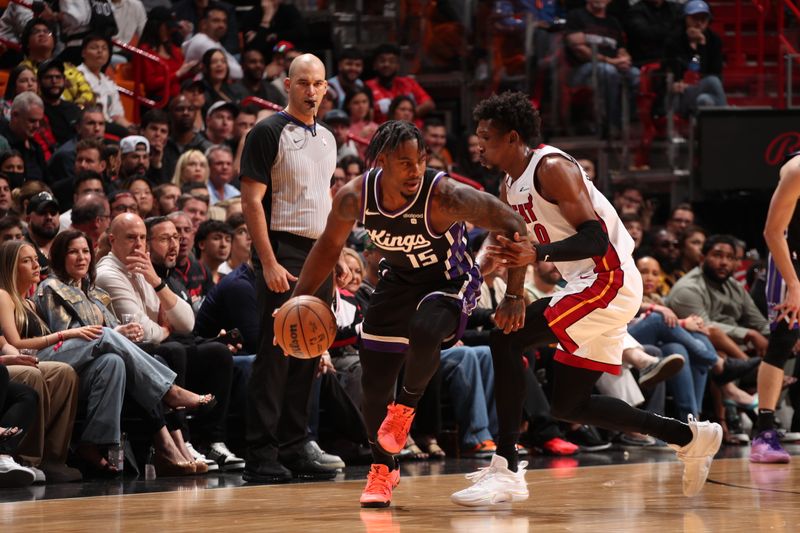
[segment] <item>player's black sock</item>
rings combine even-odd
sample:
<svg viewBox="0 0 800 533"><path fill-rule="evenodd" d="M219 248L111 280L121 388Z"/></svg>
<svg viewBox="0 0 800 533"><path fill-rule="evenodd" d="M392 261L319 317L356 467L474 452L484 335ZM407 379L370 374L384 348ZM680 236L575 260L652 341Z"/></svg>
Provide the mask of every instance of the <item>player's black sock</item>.
<svg viewBox="0 0 800 533"><path fill-rule="evenodd" d="M555 417L563 420L625 432L636 432L648 434L668 443L684 446L693 440L693 433L687 424L633 407L619 399L607 396L591 394L595 384L603 372L569 366L562 363L555 363L552 410Z"/></svg>
<svg viewBox="0 0 800 533"><path fill-rule="evenodd" d="M373 464L383 464L387 466L391 470L398 468L398 464L394 457L386 452L377 444L377 443L369 442L372 452L373 460Z"/></svg>
<svg viewBox="0 0 800 533"><path fill-rule="evenodd" d="M764 409L759 409L758 414L756 425L757 433L770 430L775 429L776 425L775 426L774 410Z"/></svg>
<svg viewBox="0 0 800 533"><path fill-rule="evenodd" d="M397 398L396 403L404 405L409 407L416 408L419 401L425 392L424 388L422 391L412 391L408 390L404 385L401 391Z"/></svg>
<svg viewBox="0 0 800 533"><path fill-rule="evenodd" d="M502 435L498 435L498 443L496 451L496 454L506 459L508 463L508 469L516 473L518 466L518 453L516 449L516 445L519 440L519 433L517 433Z"/></svg>

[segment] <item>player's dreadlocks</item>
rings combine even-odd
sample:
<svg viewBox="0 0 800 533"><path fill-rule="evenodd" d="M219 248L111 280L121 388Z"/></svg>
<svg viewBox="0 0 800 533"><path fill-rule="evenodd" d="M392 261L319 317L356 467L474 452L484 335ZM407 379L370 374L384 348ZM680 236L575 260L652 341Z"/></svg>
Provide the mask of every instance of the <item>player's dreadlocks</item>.
<svg viewBox="0 0 800 533"><path fill-rule="evenodd" d="M538 112L531 103L528 96L521 92L505 92L498 95L494 95L479 103L472 114L476 123L482 120L492 120L493 124L501 130L510 131L516 131L524 142L534 146L540 135L540 126L541 120Z"/></svg>
<svg viewBox="0 0 800 533"><path fill-rule="evenodd" d="M391 152L397 149L401 143L410 140L416 140L420 151L427 149L421 132L413 123L405 121L391 120L382 124L377 130L369 144L366 150L365 157L366 163L368 168L373 166L380 154L387 152Z"/></svg>

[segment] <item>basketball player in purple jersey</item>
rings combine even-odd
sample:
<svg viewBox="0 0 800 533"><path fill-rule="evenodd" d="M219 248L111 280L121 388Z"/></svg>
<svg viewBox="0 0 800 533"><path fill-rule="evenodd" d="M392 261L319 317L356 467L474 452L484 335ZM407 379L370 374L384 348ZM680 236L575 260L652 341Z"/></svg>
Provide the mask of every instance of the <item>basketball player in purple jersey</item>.
<svg viewBox="0 0 800 533"><path fill-rule="evenodd" d="M441 347L457 341L476 302L483 279L467 249L465 221L509 237L527 233L522 219L495 197L449 179L446 173L426 168L426 149L421 133L411 122L389 121L379 127L367 150L367 160L377 166L343 187L335 196L325 229L310 253L299 277L293 296L313 294L332 270L356 220L363 223L372 241L385 254L380 266L380 277L364 319L359 353L363 372L363 411L372 448L373 461L360 502L363 507L385 507L390 504L393 488L399 483L399 470L394 457L404 446L418 402L439 364ZM403 363L405 367L402 390L394 402L395 383ZM518 295L524 290L522 277L513 289ZM497 319L499 327L510 327L502 316Z"/></svg>

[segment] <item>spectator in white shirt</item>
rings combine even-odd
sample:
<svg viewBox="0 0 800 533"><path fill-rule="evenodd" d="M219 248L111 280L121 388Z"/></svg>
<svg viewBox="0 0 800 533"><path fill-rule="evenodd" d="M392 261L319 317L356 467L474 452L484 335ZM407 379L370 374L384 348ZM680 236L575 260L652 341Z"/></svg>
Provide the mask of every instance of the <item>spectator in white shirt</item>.
<svg viewBox="0 0 800 533"><path fill-rule="evenodd" d="M103 107L105 119L127 128L131 125L125 116L116 83L103 72L110 60L111 48L109 40L100 35L92 34L84 38L81 51L83 62L78 66L78 70L83 74L96 96L96 102Z"/></svg>

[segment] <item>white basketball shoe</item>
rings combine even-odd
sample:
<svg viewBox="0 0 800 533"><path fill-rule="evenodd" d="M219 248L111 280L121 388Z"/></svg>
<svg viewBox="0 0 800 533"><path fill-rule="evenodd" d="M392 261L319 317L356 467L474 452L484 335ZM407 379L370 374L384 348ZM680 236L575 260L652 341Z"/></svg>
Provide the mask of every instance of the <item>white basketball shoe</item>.
<svg viewBox="0 0 800 533"><path fill-rule="evenodd" d="M492 457L490 465L475 472L466 475L466 478L474 482L472 486L452 494L451 499L456 504L473 507L493 505L503 503L512 503L528 499L529 495L525 479L526 467L528 463L524 461L519 463L517 472L513 472L508 469L508 461L503 457L496 454Z"/></svg>
<svg viewBox="0 0 800 533"><path fill-rule="evenodd" d="M702 422L696 421L693 416L689 415L688 424L693 434L693 439L685 446L670 444L671 449L676 450L678 459L684 463L684 469L682 486L684 495L688 497L695 496L702 488L708 476L711 464L715 455L720 447L723 433L720 425L706 421Z"/></svg>

